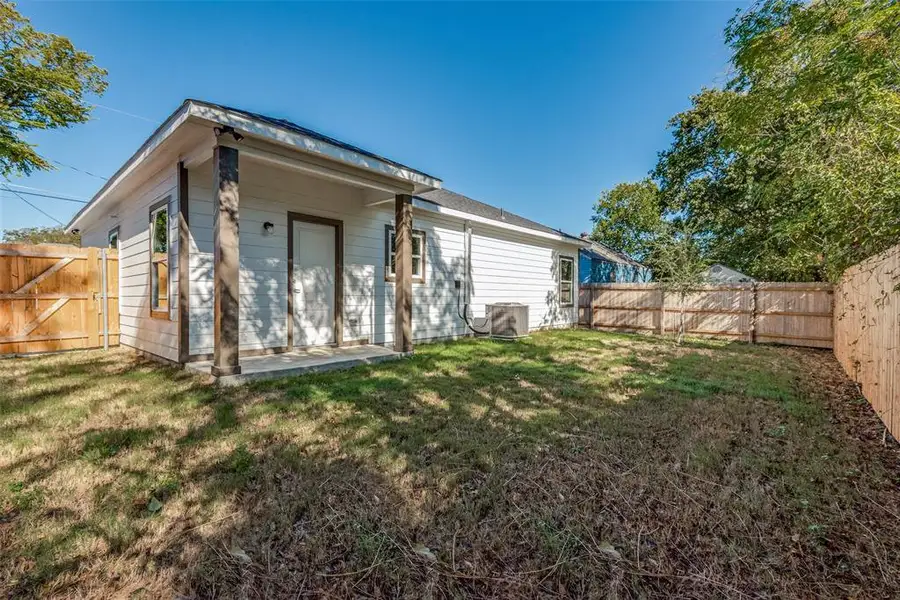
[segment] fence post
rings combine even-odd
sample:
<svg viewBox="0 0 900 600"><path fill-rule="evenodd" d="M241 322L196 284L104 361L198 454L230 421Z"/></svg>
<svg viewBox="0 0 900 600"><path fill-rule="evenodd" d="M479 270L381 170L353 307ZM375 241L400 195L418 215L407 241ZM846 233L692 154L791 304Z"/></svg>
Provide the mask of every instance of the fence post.
<svg viewBox="0 0 900 600"><path fill-rule="evenodd" d="M758 284L754 280L751 284L752 293L751 302L751 313L749 337L749 341L752 345L756 343L757 335L757 322L758 314L757 316L758 307Z"/></svg>
<svg viewBox="0 0 900 600"><path fill-rule="evenodd" d="M589 287L590 298L589 311L589 328L594 330L594 319L595 309L596 291L597 291L593 283Z"/></svg>
<svg viewBox="0 0 900 600"><path fill-rule="evenodd" d="M664 337L665 333L665 291L663 287L659 287L659 335Z"/></svg>
<svg viewBox="0 0 900 600"><path fill-rule="evenodd" d="M101 272L102 302L103 324L102 328L103 336L103 346L104 350L109 350L109 305L108 282L108 253L106 248L101 250L102 267Z"/></svg>
<svg viewBox="0 0 900 600"><path fill-rule="evenodd" d="M84 303L83 316L83 322L85 325L88 347L95 348L99 346L99 330L97 318L100 311L97 305L97 297L101 281L99 270L99 252L97 248L88 248L85 272L88 290L88 296Z"/></svg>

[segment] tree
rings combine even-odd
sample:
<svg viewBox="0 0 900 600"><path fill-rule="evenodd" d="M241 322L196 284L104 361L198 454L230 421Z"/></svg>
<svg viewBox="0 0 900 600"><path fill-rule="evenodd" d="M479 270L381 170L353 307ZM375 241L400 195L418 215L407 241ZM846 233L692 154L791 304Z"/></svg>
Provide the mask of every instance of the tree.
<svg viewBox="0 0 900 600"><path fill-rule="evenodd" d="M653 247L653 241L662 227L662 208L657 185L648 178L638 182L620 183L610 190L603 192L594 207L592 239L633 257L638 260L646 260Z"/></svg>
<svg viewBox="0 0 900 600"><path fill-rule="evenodd" d="M44 243L57 244L67 244L76 246L80 246L80 235L75 233L66 233L63 227L58 226L54 227L34 227L19 229L9 229L3 230L2 238L4 243L13 243L36 244Z"/></svg>
<svg viewBox="0 0 900 600"><path fill-rule="evenodd" d="M53 167L48 160L37 153L34 145L27 142L22 135L32 130L63 128L88 121L93 106L85 97L90 94L102 95L106 88L106 71L96 66L91 55L76 49L66 37L35 31L28 19L22 16L11 2L0 0L0 176L27 175L36 170L48 170Z"/></svg>
<svg viewBox="0 0 900 600"><path fill-rule="evenodd" d="M793 280L835 280L845 268L900 242L900 3L883 0L838 0L807 2L800 0L763 0L730 20L724 35L733 53L730 77L721 89L705 89L692 98L692 107L672 118L673 143L661 154L651 177L659 188L659 218L678 216L702 239L706 259L727 264L760 279ZM635 218L624 205L613 216L638 237L645 233L645 217ZM635 194L630 196L640 214L645 206ZM619 232L619 239L628 241L630 234Z"/></svg>
<svg viewBox="0 0 900 600"><path fill-rule="evenodd" d="M679 326L677 338L678 345L682 342L685 330L685 298L706 280L706 271L709 265L703 245L703 237L691 229L687 223L676 220L664 224L659 233L654 239L652 252L655 278L664 291L675 294L679 301Z"/></svg>
<svg viewBox="0 0 900 600"><path fill-rule="evenodd" d="M733 53L733 73L723 90L706 90L693 99L693 108L673 119L675 142L662 156L655 172L668 207L715 235L711 251L728 263L759 277L835 279L845 268L900 241L900 4L888 1L842 0L806 3L799 0L766 0L732 19L724 33Z"/></svg>

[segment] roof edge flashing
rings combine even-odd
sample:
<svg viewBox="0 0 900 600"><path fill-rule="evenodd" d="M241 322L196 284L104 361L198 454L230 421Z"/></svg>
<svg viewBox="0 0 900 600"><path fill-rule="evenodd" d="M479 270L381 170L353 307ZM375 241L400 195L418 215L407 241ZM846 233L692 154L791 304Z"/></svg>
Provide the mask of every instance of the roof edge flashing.
<svg viewBox="0 0 900 600"><path fill-rule="evenodd" d="M409 181L421 188L440 189L443 181L422 172L376 156L362 149L353 149L336 140L329 142L325 135L317 137L276 124L265 122L260 118L248 115L243 111L206 103L202 101L189 100L190 115L207 121L230 126L244 133L294 149L324 157L395 178Z"/></svg>
<svg viewBox="0 0 900 600"><path fill-rule="evenodd" d="M186 100L154 130L129 159L125 161L94 195L89 202L85 205L73 216L65 227L65 232L71 232L79 222L85 218L114 189L127 177L189 117L191 101Z"/></svg>
<svg viewBox="0 0 900 600"><path fill-rule="evenodd" d="M531 236L543 238L581 247L586 247L590 245L580 239L561 232L552 233L496 220L460 210L448 208L425 198L413 197L413 206L420 209L468 221L474 222Z"/></svg>

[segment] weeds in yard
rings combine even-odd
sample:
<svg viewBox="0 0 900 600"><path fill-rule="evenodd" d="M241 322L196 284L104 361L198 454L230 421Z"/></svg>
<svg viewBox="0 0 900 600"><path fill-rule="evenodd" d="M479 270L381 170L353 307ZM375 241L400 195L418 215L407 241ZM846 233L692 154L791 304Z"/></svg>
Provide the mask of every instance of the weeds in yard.
<svg viewBox="0 0 900 600"><path fill-rule="evenodd" d="M891 596L899 593L900 558L889 550L900 531L896 448L882 447L871 413L859 402L828 353L689 340L679 347L663 340L579 331L541 333L517 345L476 340L421 346L411 360L225 389L211 387L185 373L148 363L125 351L89 352L4 362L0 386L0 593L15 596L94 595L275 596L500 597L525 596Z"/></svg>

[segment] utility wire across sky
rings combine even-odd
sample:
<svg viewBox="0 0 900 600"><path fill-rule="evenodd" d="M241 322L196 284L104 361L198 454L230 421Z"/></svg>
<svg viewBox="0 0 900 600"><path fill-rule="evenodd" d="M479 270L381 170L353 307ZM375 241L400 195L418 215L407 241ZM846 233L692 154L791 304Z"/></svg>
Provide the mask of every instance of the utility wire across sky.
<svg viewBox="0 0 900 600"><path fill-rule="evenodd" d="M15 195L29 206L61 226L65 225L61 221L56 218L43 210L28 200L22 195L18 192L14 190L7 188L3 190L11 193Z"/></svg>
<svg viewBox="0 0 900 600"><path fill-rule="evenodd" d="M31 208L60 225L64 225L61 221L27 199L25 195L73 203L88 204L87 200L64 196L48 190L17 185L10 182L1 182L0 190L8 192L16 196ZM90 102L91 106L158 125L156 120L116 108L95 102ZM12 78L1 74L0 78L14 84L50 93L66 95L62 91L44 87ZM54 164L88 176L107 181L108 178L54 159L47 159ZM12 187L25 188L17 191Z"/></svg>
<svg viewBox="0 0 900 600"><path fill-rule="evenodd" d="M25 195L67 202L85 204L89 201L56 194L49 190L43 190L36 188L16 191L13 187L28 188L28 186L18 186L9 182L1 182L0 190L13 194L33 209L60 225L64 225L61 221L28 200ZM91 106L158 125L156 120L96 102L89 102ZM0 78L13 84L23 86L53 94L61 94L68 97L64 92L22 81L0 74ZM88 176L107 181L108 178L54 159L47 159L54 164Z"/></svg>
<svg viewBox="0 0 900 600"><path fill-rule="evenodd" d="M4 185L0 189L14 193L52 199L83 204L87 204L88 201L52 194L21 190L15 191L8 186L11 184L1 184Z"/></svg>
<svg viewBox="0 0 900 600"><path fill-rule="evenodd" d="M132 113L119 109L94 102L89 102L92 106L120 114L155 124L160 124L156 120ZM68 98L69 96L60 90L56 90L21 81L4 75L0 75L0 79L5 80L17 85L21 85L32 89L44 91L50 93L60 94Z"/></svg>

